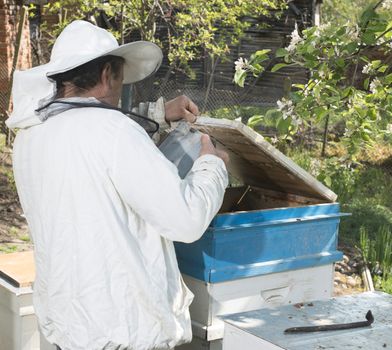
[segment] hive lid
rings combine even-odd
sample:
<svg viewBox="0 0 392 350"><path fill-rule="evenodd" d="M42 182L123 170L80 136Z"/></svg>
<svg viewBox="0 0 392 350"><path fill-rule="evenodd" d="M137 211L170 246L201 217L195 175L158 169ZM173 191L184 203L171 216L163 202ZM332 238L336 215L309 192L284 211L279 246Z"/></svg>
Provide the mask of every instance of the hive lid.
<svg viewBox="0 0 392 350"><path fill-rule="evenodd" d="M201 131L209 134L217 143L217 147L225 150L229 153L230 159L228 170L230 174L247 185L259 187L285 193L320 199L326 202L335 202L337 195L269 143L259 134L239 121L235 121L205 117L199 117L193 127Z"/></svg>
<svg viewBox="0 0 392 350"><path fill-rule="evenodd" d="M0 255L0 278L6 281L15 287L30 287L34 281L35 275L35 268L33 255L33 251L28 251L26 252L21 252L9 254Z"/></svg>

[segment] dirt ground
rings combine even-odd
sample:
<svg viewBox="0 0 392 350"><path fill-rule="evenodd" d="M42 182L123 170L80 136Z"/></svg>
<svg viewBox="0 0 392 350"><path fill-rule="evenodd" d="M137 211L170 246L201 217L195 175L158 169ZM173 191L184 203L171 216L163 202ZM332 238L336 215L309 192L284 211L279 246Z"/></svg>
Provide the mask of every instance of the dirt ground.
<svg viewBox="0 0 392 350"><path fill-rule="evenodd" d="M29 237L27 224L22 212L18 199L12 173L11 151L10 149L0 145L0 254L28 250L32 249L32 244Z"/></svg>

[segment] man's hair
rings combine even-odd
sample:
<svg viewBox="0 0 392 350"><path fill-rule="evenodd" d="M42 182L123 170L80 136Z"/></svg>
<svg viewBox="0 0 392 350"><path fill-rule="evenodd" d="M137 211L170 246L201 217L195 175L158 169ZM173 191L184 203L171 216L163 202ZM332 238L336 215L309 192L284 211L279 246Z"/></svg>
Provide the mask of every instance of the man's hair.
<svg viewBox="0 0 392 350"><path fill-rule="evenodd" d="M101 80L101 75L106 63L110 65L113 76L116 80L118 78L122 67L125 61L122 57L110 55L106 55L95 59L68 71L50 76L49 79L53 80L56 84L57 96L61 95L66 82L72 83L77 89L84 90L90 89L97 85Z"/></svg>

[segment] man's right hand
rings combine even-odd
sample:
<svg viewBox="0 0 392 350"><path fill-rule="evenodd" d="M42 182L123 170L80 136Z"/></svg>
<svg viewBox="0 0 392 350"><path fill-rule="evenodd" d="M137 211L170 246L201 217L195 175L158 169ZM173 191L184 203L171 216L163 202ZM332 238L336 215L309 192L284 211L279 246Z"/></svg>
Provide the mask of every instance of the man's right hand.
<svg viewBox="0 0 392 350"><path fill-rule="evenodd" d="M216 156L222 159L225 163L227 165L229 161L229 155L224 151L216 149L211 140L208 134L202 134L201 139L201 145L200 156L208 154L211 154Z"/></svg>

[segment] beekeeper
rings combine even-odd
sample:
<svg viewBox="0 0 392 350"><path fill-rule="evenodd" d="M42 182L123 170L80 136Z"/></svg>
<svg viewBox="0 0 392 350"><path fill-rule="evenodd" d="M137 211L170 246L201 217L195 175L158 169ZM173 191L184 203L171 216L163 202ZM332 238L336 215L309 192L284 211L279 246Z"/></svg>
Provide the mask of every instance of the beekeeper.
<svg viewBox="0 0 392 350"><path fill-rule="evenodd" d="M192 338L188 307L194 297L181 280L172 241L191 242L200 238L221 205L228 181L224 160L227 156L214 148L208 136L203 136L200 156L185 179L181 180L175 167L161 153L140 125L114 108L118 103L122 84L139 81L156 71L162 60L161 50L151 42L136 42L119 46L111 33L83 21L75 21L65 28L54 45L49 63L28 70L15 72L13 90L14 110L7 123L10 128L18 129L14 145L14 173L19 196L35 247L36 279L34 283L34 306L41 331L48 341L64 350L129 349L135 350L170 349ZM182 118L193 122L198 108L188 99L183 97L162 106L167 122ZM156 107L149 117L159 114Z"/></svg>

